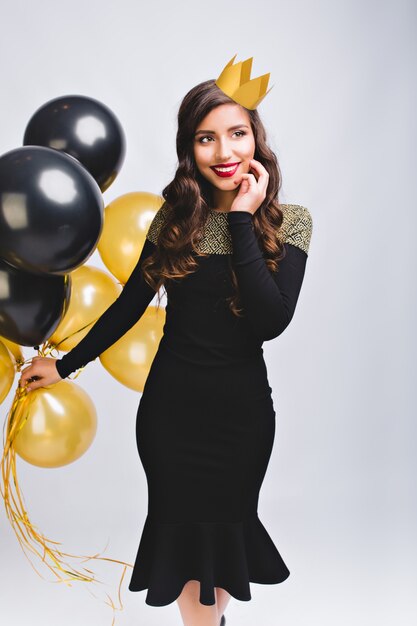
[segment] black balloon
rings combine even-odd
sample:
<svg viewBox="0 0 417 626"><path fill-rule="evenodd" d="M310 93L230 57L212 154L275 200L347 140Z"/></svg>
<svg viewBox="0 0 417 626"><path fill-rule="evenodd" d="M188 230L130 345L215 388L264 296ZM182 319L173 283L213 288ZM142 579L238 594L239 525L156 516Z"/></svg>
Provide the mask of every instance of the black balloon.
<svg viewBox="0 0 417 626"><path fill-rule="evenodd" d="M75 158L48 148L37 146L16 148L0 157L0 257L17 267L38 274L65 274L82 265L95 250L102 231L104 206L102 194L95 180Z"/></svg>
<svg viewBox="0 0 417 626"><path fill-rule="evenodd" d="M0 335L22 346L31 346L40 345L53 334L68 309L71 293L71 278L69 274L65 276L46 276L34 275L16 268L0 258Z"/></svg>
<svg viewBox="0 0 417 626"><path fill-rule="evenodd" d="M126 148L125 136L119 120L109 108L95 99L79 95L67 95L49 101L39 108L30 119L24 134L24 145L40 145L64 152L76 158L91 173L103 192L111 185L120 170L124 160Z"/></svg>

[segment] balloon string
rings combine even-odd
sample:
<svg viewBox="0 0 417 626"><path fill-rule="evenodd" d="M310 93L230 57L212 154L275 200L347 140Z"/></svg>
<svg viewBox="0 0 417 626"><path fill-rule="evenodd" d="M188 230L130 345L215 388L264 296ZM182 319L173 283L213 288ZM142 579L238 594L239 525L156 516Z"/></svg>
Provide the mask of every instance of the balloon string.
<svg viewBox="0 0 417 626"><path fill-rule="evenodd" d="M52 355L59 353L58 346L60 345L78 333L96 323L100 317L99 315L98 317L94 319L80 328L66 336L57 343L56 344L49 341L47 341L41 346L36 346L39 356L43 356ZM67 376L72 380L76 379L85 367L86 366L80 366L73 376Z"/></svg>
<svg viewBox="0 0 417 626"><path fill-rule="evenodd" d="M0 491L3 498L7 516L23 551L34 571L42 578L46 580L34 565L28 553L32 553L41 560L57 579L49 582L63 582L71 587L71 581L76 581L103 584L103 581L97 579L92 571L84 567L81 571L66 562L65 557L83 562L91 560L101 560L123 565L123 570L118 589L118 608L106 591L107 600L102 600L113 609L112 626L115 624L117 610L123 610L123 605L121 597L121 587L127 568L133 566L126 562L101 556L100 552L91 556L78 556L64 552L55 547L62 544L45 537L30 520L27 512L23 494L19 484L16 467L16 455L13 443L16 437L26 422L30 413L30 405L34 397L26 398L25 411L20 410L21 418L17 418L19 408L28 392L18 385L11 408L5 420L3 431L3 452L1 462L1 472ZM97 599L87 586L86 589Z"/></svg>
<svg viewBox="0 0 417 626"><path fill-rule="evenodd" d="M47 350L56 348L61 344L68 340L71 337L79 333L93 324L102 316L98 316L98 317L94 319L80 328L73 332L68 335L55 344L48 341L43 344L43 349Z"/></svg>

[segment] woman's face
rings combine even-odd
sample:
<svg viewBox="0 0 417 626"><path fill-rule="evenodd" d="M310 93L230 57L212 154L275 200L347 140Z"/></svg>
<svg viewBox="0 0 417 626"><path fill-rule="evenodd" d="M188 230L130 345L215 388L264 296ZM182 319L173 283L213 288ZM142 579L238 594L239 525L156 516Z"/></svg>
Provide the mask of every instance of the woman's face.
<svg viewBox="0 0 417 626"><path fill-rule="evenodd" d="M216 107L205 117L197 127L194 138L194 155L197 167L201 174L213 185L220 190L229 191L237 188L241 180L236 181L240 174L249 172L250 166L249 161L254 158L255 150L255 140L250 123L249 115L246 109L237 104L227 103Z"/></svg>

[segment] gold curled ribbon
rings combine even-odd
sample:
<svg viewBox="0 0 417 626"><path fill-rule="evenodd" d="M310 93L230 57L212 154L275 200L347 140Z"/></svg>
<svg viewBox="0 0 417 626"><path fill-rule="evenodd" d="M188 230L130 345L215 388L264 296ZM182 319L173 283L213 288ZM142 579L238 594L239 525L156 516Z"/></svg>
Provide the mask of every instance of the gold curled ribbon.
<svg viewBox="0 0 417 626"><path fill-rule="evenodd" d="M79 556L64 552L55 547L62 544L45 537L30 520L25 506L24 497L20 487L16 467L16 455L13 442L29 417L29 408L32 401L31 397L25 411L20 411L20 419L16 418L18 407L28 393L25 388L18 385L11 407L6 417L3 430L3 452L1 462L1 474L0 491L3 498L7 516L25 555L32 567L40 577L46 580L44 576L37 570L29 556L30 551L36 555L57 579L49 582L63 582L71 587L71 581L76 581L92 583L104 583L96 578L93 571L84 567L82 572L66 562L65 557L83 562L91 560L101 560L123 565L123 570L119 584L118 591L119 608L116 606L109 594L105 591L108 601L103 601L112 608L113 612L112 626L116 623L116 610L122 611L121 586L128 567L133 568L132 564L107 557L100 556L100 552L91 556ZM36 346L40 355L45 356L52 353L58 347L47 343L40 347ZM18 372L31 358L17 365ZM78 376L85 367L80 367L74 378ZM97 599L87 586L87 591Z"/></svg>

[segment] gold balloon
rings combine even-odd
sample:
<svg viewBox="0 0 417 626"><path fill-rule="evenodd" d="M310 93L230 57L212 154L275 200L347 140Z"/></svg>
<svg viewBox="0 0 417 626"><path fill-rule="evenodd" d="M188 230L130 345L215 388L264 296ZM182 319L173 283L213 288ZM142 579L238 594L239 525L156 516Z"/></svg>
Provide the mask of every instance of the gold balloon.
<svg viewBox="0 0 417 626"><path fill-rule="evenodd" d="M28 462L36 466L47 468L63 466L73 462L83 455L93 442L97 428L97 416L95 406L87 393L76 384L70 381L63 380L57 383L28 392L18 405L16 412L16 420L23 425L14 440L14 449L19 456ZM21 421L27 416L27 421Z"/></svg>
<svg viewBox="0 0 417 626"><path fill-rule="evenodd" d="M25 359L24 358L20 345L19 345L4 337L0 336L0 340L8 349L11 353L13 357L15 363L23 363Z"/></svg>
<svg viewBox="0 0 417 626"><path fill-rule="evenodd" d="M99 316L115 301L122 290L121 285L117 284L113 277L103 270L90 266L83 265L71 272L72 286L68 309L52 336L47 340L56 346L59 342L58 350L66 351L72 349L89 331ZM88 324L84 330L76 332Z"/></svg>
<svg viewBox="0 0 417 626"><path fill-rule="evenodd" d="M1 339L0 344L0 402L1 404L8 394L13 383L14 378L15 374L15 365L11 354L6 346Z"/></svg>
<svg viewBox="0 0 417 626"><path fill-rule="evenodd" d="M162 205L164 201L163 197L147 192L131 192L117 198L107 205L104 210L104 224L97 248L103 262L108 269L121 283L125 284L136 264L141 250L145 241L146 234L151 222L157 211Z"/></svg>
<svg viewBox="0 0 417 626"><path fill-rule="evenodd" d="M165 321L165 309L161 306L158 311L157 306L149 306L139 320L131 329L109 348L100 355L100 361L107 371L117 380L131 389L142 392L154 357L163 334L163 328Z"/></svg>

